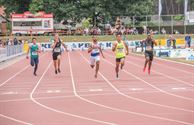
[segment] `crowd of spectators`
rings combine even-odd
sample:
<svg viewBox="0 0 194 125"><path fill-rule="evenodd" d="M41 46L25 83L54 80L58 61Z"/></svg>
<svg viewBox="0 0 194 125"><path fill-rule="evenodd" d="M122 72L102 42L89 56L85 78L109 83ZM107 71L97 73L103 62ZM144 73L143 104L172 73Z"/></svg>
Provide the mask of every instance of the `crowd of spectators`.
<svg viewBox="0 0 194 125"><path fill-rule="evenodd" d="M17 38L13 38L15 39L10 39L4 40L0 39L0 47L10 46L15 45L20 45L24 42L21 40L17 40Z"/></svg>

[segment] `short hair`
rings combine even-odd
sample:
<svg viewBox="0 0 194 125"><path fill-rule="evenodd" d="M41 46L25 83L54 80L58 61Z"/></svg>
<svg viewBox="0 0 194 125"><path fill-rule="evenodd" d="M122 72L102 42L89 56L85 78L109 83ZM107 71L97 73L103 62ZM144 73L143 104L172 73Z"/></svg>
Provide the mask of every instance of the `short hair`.
<svg viewBox="0 0 194 125"><path fill-rule="evenodd" d="M33 36L32 41L37 39L34 37Z"/></svg>

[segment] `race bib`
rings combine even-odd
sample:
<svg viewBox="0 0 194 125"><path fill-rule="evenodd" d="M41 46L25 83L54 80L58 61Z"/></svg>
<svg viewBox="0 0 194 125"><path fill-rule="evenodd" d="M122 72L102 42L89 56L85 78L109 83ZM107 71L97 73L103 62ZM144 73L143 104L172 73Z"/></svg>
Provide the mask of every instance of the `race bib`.
<svg viewBox="0 0 194 125"><path fill-rule="evenodd" d="M146 50L152 50L152 47L150 46L146 46Z"/></svg>
<svg viewBox="0 0 194 125"><path fill-rule="evenodd" d="M35 51L33 51L32 54L34 56L38 55L39 54Z"/></svg>
<svg viewBox="0 0 194 125"><path fill-rule="evenodd" d="M124 48L118 48L118 52L121 53L125 52L124 51L123 52Z"/></svg>
<svg viewBox="0 0 194 125"><path fill-rule="evenodd" d="M61 49L60 48L56 48L55 47L54 52L61 52Z"/></svg>

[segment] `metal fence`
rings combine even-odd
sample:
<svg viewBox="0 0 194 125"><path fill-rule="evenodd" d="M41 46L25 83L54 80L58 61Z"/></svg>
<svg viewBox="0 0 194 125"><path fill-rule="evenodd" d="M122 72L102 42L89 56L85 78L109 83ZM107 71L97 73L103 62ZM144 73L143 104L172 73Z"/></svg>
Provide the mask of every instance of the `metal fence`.
<svg viewBox="0 0 194 125"><path fill-rule="evenodd" d="M3 48L0 48L0 62L4 61L11 58L15 57L24 53L23 49L23 45L8 45Z"/></svg>
<svg viewBox="0 0 194 125"><path fill-rule="evenodd" d="M124 17L120 17L120 19L122 23L125 27L130 27L137 28L140 34L143 33L143 32L145 29L146 28L150 30L156 31L161 34L164 33L168 33L172 34L179 33L183 34L190 33L194 33L194 15L191 15L189 18L184 16L185 15L161 15L163 16L155 15L150 15L146 16L136 16L130 17L126 16Z"/></svg>

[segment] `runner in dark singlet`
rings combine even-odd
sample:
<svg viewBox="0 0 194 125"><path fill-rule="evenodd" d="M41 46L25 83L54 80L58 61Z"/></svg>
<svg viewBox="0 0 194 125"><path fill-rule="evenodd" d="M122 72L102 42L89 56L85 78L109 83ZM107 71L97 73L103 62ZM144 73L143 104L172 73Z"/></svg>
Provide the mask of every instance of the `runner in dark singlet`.
<svg viewBox="0 0 194 125"><path fill-rule="evenodd" d="M153 59L153 51L154 45L158 45L157 44L154 39L153 40L150 34L148 34L147 39L146 39L140 42L144 43L145 47L145 64L143 69L144 73L145 71L148 63L148 74L150 74L151 67Z"/></svg>
<svg viewBox="0 0 194 125"><path fill-rule="evenodd" d="M54 63L55 73L56 74L61 72L60 67L60 61L61 55L62 49L61 51L61 46L65 46L64 47L66 50L67 52L67 48L65 44L61 42L60 38L59 40L59 35L57 34L55 34L54 41L53 46L52 44L53 51L52 55Z"/></svg>

